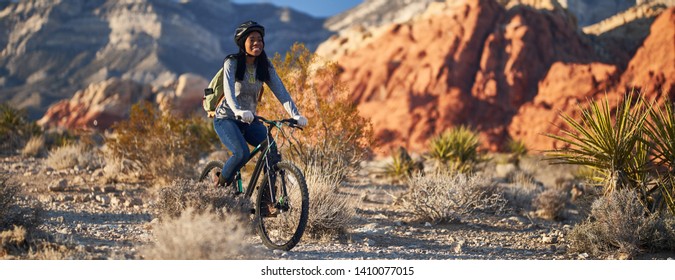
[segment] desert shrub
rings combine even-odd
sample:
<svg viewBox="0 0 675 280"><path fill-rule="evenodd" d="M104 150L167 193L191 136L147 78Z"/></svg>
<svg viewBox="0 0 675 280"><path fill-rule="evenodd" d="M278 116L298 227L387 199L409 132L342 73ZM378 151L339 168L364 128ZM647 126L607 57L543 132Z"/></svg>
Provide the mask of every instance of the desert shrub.
<svg viewBox="0 0 675 280"><path fill-rule="evenodd" d="M518 171L511 174L508 178L508 183L500 186L500 190L507 203L507 207L512 210L518 212L525 211L529 211L535 198L544 191L543 185L536 182L531 174L523 171Z"/></svg>
<svg viewBox="0 0 675 280"><path fill-rule="evenodd" d="M28 141L24 147L21 152L22 156L27 157L35 157L39 156L44 153L44 152L46 148L45 143L45 139L43 135L33 135Z"/></svg>
<svg viewBox="0 0 675 280"><path fill-rule="evenodd" d="M405 179L412 175L416 165L408 153L403 147L399 147L397 150L392 152L392 162L388 163L385 167L384 173L388 176L396 180Z"/></svg>
<svg viewBox="0 0 675 280"><path fill-rule="evenodd" d="M141 250L141 254L145 259L174 260L186 260L205 259L209 260L230 259L241 259L255 257L256 253L246 241L246 236L251 235L251 227L245 224L240 214L217 211L203 211L188 207L176 218L163 221L153 229L154 242Z"/></svg>
<svg viewBox="0 0 675 280"><path fill-rule="evenodd" d="M671 250L675 249L675 230L673 218L665 218L658 214L650 214L638 198L637 194L631 190L622 189L600 198L593 203L589 220L576 226L569 235L570 241L570 248L572 252L586 252L597 256L618 255L624 258L631 258L647 249L660 249Z"/></svg>
<svg viewBox="0 0 675 280"><path fill-rule="evenodd" d="M324 61L307 49L304 45L295 43L284 56L276 54L272 61L277 72L291 94L300 111L309 121L308 126L302 131L298 133L298 149L293 152L286 150L285 154L297 158L302 169L319 164L324 166L328 173L339 172L344 173L346 168L358 166L358 162L369 152L369 147L373 141L373 133L370 121L360 116L356 105L350 101L349 93L339 79L339 68L336 63ZM258 110L259 114L274 118L287 118L287 114L267 88L263 100ZM332 170L327 170L329 167L345 166Z"/></svg>
<svg viewBox="0 0 675 280"><path fill-rule="evenodd" d="M533 206L536 210L536 214L540 217L550 220L554 220L562 217L563 212L567 203L568 198L568 194L562 189L558 188L550 188L539 194L533 201Z"/></svg>
<svg viewBox="0 0 675 280"><path fill-rule="evenodd" d="M349 195L340 192L339 188L342 180L337 174L325 174L322 169L316 166L311 166L305 173L306 181L309 188L310 203L309 208L309 217L305 233L311 236L321 238L335 235L344 232L353 222L355 214L355 202Z"/></svg>
<svg viewBox="0 0 675 280"><path fill-rule="evenodd" d="M28 139L33 136L41 133L40 127L34 122L28 121L26 111L16 109L5 103L0 103L0 147L2 151L13 151L23 146Z"/></svg>
<svg viewBox="0 0 675 280"><path fill-rule="evenodd" d="M169 114L163 114L150 103L140 103L132 106L129 119L113 124L114 135L105 139L106 143L114 159L127 159L138 163L143 167L141 171L143 176L157 180L156 184L166 184L178 178L194 177L195 170L194 165L202 154L209 152L218 141L214 133L202 119L195 117L188 119L182 119Z"/></svg>
<svg viewBox="0 0 675 280"><path fill-rule="evenodd" d="M505 210L506 201L498 191L496 185L487 178L480 175L472 174L439 172L432 174L423 175L419 173L414 175L409 181L410 190L402 197L404 207L412 212L421 219L436 222L444 222L457 220L476 211L495 213Z"/></svg>
<svg viewBox="0 0 675 280"><path fill-rule="evenodd" d="M27 232L24 227L18 226L14 226L11 230L0 231L0 257L7 255L19 255L27 251L28 246L27 237Z"/></svg>
<svg viewBox="0 0 675 280"><path fill-rule="evenodd" d="M167 186L160 189L157 201L153 204L153 208L159 217L164 218L177 218L188 208L192 209L196 214L200 214L210 209L214 211L219 211L223 210L245 214L252 208L250 201L242 195L234 196L234 190L230 188L215 188L212 184L182 179L177 179Z"/></svg>
<svg viewBox="0 0 675 280"><path fill-rule="evenodd" d="M428 157L440 163L444 167L449 167L452 171L467 172L472 171L481 160L481 156L478 149L480 145L478 135L474 130L464 126L459 126L446 131L430 140L430 147Z"/></svg>
<svg viewBox="0 0 675 280"><path fill-rule="evenodd" d="M83 168L95 169L102 165L103 161L99 153L91 148L81 144L75 143L58 147L51 151L44 163L48 166L58 170L72 168L76 166Z"/></svg>

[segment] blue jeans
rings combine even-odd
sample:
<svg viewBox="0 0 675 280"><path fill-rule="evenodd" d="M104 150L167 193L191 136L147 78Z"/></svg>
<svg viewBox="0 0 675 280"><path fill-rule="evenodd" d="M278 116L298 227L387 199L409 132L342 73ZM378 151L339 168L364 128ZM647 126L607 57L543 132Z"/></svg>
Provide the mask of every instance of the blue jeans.
<svg viewBox="0 0 675 280"><path fill-rule="evenodd" d="M232 152L232 156L225 162L221 174L220 183L230 183L234 178L235 172L241 168L250 157L250 151L247 143L253 146L257 146L265 140L267 135L267 128L259 121L255 121L249 124L230 119L226 119L214 118L214 128L222 143ZM272 154L277 154L275 147L273 147Z"/></svg>

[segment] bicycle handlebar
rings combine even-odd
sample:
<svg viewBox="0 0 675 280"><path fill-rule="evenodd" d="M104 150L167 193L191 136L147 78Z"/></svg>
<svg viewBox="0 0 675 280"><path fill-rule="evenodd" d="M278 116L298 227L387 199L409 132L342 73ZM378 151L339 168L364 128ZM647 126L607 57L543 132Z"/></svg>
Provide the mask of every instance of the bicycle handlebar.
<svg viewBox="0 0 675 280"><path fill-rule="evenodd" d="M296 120L292 118L283 119L277 120L269 120L261 116L255 115L254 116L254 121L259 120L263 122L268 124L272 124L276 125L276 123L283 123L287 125L292 128L296 128L302 130L303 128L298 125ZM240 116L236 116L236 120L242 121L241 117Z"/></svg>

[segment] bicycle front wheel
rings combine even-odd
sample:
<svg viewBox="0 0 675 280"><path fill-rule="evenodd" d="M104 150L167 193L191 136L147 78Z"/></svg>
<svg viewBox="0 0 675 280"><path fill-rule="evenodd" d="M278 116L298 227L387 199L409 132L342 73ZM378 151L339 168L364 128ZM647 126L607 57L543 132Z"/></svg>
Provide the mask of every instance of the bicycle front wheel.
<svg viewBox="0 0 675 280"><path fill-rule="evenodd" d="M276 166L271 174L265 174L263 181L258 191L256 202L256 215L258 232L263 242L268 248L288 251L292 249L300 240L304 232L308 218L309 206L309 196L305 178L299 169L293 164L286 162L280 162Z"/></svg>

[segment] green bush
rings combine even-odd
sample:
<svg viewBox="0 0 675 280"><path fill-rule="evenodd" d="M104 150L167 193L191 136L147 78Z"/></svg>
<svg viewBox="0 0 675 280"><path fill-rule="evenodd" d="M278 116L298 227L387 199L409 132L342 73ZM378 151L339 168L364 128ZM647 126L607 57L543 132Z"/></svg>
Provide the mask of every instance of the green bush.
<svg viewBox="0 0 675 280"><path fill-rule="evenodd" d="M459 126L446 131L440 135L432 139L430 143L429 157L454 171L465 172L472 171L481 160L481 156L478 150L480 145L478 135L474 130L464 126Z"/></svg>
<svg viewBox="0 0 675 280"><path fill-rule="evenodd" d="M0 148L4 151L8 151L12 152L18 148L22 148L29 139L33 136L41 133L40 127L34 122L28 121L25 110L18 110L3 102L0 106Z"/></svg>
<svg viewBox="0 0 675 280"><path fill-rule="evenodd" d="M132 106L129 119L115 124L112 128L114 132L113 136L106 139L106 143L112 154L112 158L127 159L139 163L143 168L143 176L157 180L157 184L168 183L178 178L194 177L196 171L194 167L200 156L211 151L216 143L220 143L214 132L203 119L196 117L184 119L168 114L161 114L159 110L149 103L140 103Z"/></svg>

